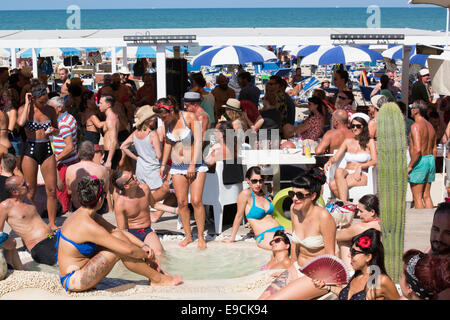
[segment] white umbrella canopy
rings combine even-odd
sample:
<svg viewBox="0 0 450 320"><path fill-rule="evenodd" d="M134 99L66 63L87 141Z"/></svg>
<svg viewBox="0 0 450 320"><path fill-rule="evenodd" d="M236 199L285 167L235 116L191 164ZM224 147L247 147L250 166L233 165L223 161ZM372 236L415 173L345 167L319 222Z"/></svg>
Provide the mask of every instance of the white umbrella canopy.
<svg viewBox="0 0 450 320"><path fill-rule="evenodd" d="M211 47L201 52L191 60L191 64L194 66L199 66L206 65L204 66L227 65L237 65L251 62L254 63L261 63L268 60L277 59L274 53L262 47L248 45L250 46L217 46Z"/></svg>
<svg viewBox="0 0 450 320"><path fill-rule="evenodd" d="M9 58L11 54L9 50L8 49L0 48L0 57L5 58Z"/></svg>
<svg viewBox="0 0 450 320"><path fill-rule="evenodd" d="M384 60L380 53L372 50L362 48L347 46L325 47L319 49L315 52L303 58L300 64L301 66L312 65L346 64L350 63L359 62L369 62L377 60Z"/></svg>

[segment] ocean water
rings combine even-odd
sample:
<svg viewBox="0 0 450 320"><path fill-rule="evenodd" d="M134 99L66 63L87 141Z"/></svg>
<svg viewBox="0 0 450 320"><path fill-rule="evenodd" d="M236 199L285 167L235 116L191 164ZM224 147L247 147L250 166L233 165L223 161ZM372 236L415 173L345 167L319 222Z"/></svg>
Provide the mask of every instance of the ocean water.
<svg viewBox="0 0 450 320"><path fill-rule="evenodd" d="M136 28L140 29L161 28L193 28L270 27L274 28L287 27L317 27L328 28L332 27L365 28L372 13L367 13L367 8L233 8L225 9L123 9L81 10L80 18L81 22L80 29L129 29ZM380 20L382 28L410 28L439 31L444 30L446 26L446 9L438 7L407 7L403 8L381 8ZM67 21L71 15L64 10L24 11L0 11L0 30L44 30L67 29Z"/></svg>

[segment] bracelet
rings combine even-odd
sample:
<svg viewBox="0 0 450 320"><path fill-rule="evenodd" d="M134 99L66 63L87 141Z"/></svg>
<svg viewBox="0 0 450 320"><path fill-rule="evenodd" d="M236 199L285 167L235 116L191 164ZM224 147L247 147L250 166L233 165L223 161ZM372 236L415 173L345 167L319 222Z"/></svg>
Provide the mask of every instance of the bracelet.
<svg viewBox="0 0 450 320"><path fill-rule="evenodd" d="M148 247L150 247L148 245L144 243L145 244L141 246L141 248Z"/></svg>

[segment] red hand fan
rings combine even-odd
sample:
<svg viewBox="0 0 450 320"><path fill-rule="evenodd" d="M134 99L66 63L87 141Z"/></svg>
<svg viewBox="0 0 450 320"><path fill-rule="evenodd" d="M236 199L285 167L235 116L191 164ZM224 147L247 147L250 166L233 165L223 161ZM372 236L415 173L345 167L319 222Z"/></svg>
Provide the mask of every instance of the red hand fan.
<svg viewBox="0 0 450 320"><path fill-rule="evenodd" d="M324 281L327 285L334 285L347 284L350 278L349 272L343 261L332 255L327 254L316 257L307 263L301 268L299 270L304 274L312 279Z"/></svg>

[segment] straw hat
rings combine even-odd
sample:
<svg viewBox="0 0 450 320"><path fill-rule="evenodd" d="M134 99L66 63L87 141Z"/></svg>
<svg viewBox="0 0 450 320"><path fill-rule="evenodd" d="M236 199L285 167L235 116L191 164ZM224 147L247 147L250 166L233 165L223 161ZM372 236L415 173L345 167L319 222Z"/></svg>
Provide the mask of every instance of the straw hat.
<svg viewBox="0 0 450 320"><path fill-rule="evenodd" d="M373 95L375 96L371 97L371 103L376 109L380 109L381 105L388 102L388 99L383 95L379 94L377 95ZM386 101L380 105L380 101L381 103L383 99L384 100Z"/></svg>
<svg viewBox="0 0 450 320"><path fill-rule="evenodd" d="M149 105L145 105L141 107L140 107L135 116L135 122L134 126L137 127L139 126L147 120L156 117L156 115L154 111L153 112L153 107Z"/></svg>
<svg viewBox="0 0 450 320"><path fill-rule="evenodd" d="M242 110L239 100L233 98L229 98L226 103L226 104L221 106L224 108L227 108L236 111L241 112Z"/></svg>

